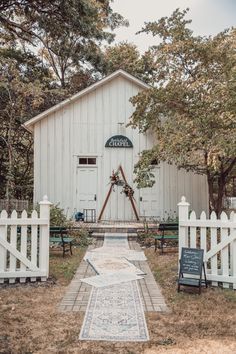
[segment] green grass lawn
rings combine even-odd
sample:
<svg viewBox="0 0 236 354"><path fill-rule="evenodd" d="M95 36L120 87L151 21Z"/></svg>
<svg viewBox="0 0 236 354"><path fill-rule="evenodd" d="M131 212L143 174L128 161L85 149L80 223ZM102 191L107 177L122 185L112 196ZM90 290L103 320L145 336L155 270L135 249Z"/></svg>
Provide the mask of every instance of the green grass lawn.
<svg viewBox="0 0 236 354"><path fill-rule="evenodd" d="M73 248L73 255L69 255L67 254L63 259L61 248L57 251L51 251L50 254L50 270L49 268L50 276L52 277L61 284L63 285L67 285L72 279L79 265L82 260L86 250L86 247L75 247L77 248Z"/></svg>

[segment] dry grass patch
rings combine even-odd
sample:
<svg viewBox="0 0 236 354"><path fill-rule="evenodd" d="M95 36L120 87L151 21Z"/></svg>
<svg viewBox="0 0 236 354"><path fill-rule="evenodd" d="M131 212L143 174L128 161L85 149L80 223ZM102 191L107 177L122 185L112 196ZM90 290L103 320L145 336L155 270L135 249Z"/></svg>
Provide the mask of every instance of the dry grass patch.
<svg viewBox="0 0 236 354"><path fill-rule="evenodd" d="M155 254L152 248L146 251L150 266L163 289L163 293L171 310L170 314L148 313L147 319L150 336L150 342L144 343L128 343L94 342L79 341L78 337L83 319L85 313L72 313L66 314L58 313L56 307L62 299L67 285L72 278L83 256L85 249L75 249L73 257L67 256L63 259L61 253L53 254L50 258L50 273L53 279L45 284L29 284L0 288L0 354L58 353L62 354L67 353L90 354L122 354L187 353L218 353L218 345L221 353L235 353L236 349L234 341L236 333L236 296L235 292L219 289L212 289L204 290L201 296L194 294L183 293L177 294L176 289L177 253L169 253L163 255Z"/></svg>
<svg viewBox="0 0 236 354"><path fill-rule="evenodd" d="M178 293L176 290L177 286L177 271L178 257L177 253L168 252L162 255L154 253L153 249L149 249L145 251L149 260L149 264L155 277L162 288L162 292L171 311L168 316L162 314L158 320L150 318L151 330L157 339L165 341L169 338L169 345L176 343L178 347L182 342L182 345L190 341L201 340L216 340L227 341L235 343L236 333L236 292L232 290L213 288L203 289L202 295L199 296L195 290L188 288L183 292ZM159 324L154 328L155 321ZM235 345L235 354L236 352L236 343Z"/></svg>
<svg viewBox="0 0 236 354"><path fill-rule="evenodd" d="M40 352L44 353L53 352L57 353L61 350L67 350L71 342L77 341L78 333L78 328L82 322L82 314L70 314L66 316L58 313L56 307L61 300L66 288L73 276L85 252L85 248L77 248L73 250L73 256L62 257L62 252L53 252L50 256L50 278L48 282L44 283L34 283L18 284L2 287L0 289L0 353L9 354L13 354L18 353L27 354Z"/></svg>

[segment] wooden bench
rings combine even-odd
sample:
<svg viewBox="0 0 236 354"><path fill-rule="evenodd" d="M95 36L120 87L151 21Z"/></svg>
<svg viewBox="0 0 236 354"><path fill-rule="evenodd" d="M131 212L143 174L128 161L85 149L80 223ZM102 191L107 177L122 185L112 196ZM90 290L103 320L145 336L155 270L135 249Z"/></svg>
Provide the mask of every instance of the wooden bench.
<svg viewBox="0 0 236 354"><path fill-rule="evenodd" d="M65 227L50 227L50 233L49 242L50 246L57 246L62 247L63 253L63 257L65 256L66 252L70 252L71 256L72 254L72 247L73 243L75 240L75 238L71 237L68 235L70 231L70 230Z"/></svg>
<svg viewBox="0 0 236 354"><path fill-rule="evenodd" d="M171 241L173 244L173 242L177 244L178 242L178 232L179 224L177 223L160 223L158 228L158 232L162 233L161 234L154 237L155 241L155 253L158 247L158 242L160 245L160 247L163 254L164 251L164 244L165 246L168 245Z"/></svg>

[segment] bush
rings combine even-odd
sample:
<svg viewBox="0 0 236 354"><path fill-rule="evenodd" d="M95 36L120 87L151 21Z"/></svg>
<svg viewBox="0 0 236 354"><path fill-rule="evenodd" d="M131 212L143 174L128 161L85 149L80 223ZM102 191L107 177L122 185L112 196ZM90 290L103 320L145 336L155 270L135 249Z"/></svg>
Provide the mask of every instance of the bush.
<svg viewBox="0 0 236 354"><path fill-rule="evenodd" d="M52 205L50 208L50 226L69 226L69 223L64 213L64 211L63 209L58 207L58 203L57 205Z"/></svg>
<svg viewBox="0 0 236 354"><path fill-rule="evenodd" d="M76 240L78 240L78 244L83 247L84 246L88 246L91 242L91 238L89 233L87 229L81 229L79 232L79 238Z"/></svg>
<svg viewBox="0 0 236 354"><path fill-rule="evenodd" d="M138 232L137 237L137 242L141 245L139 246L144 247L148 248L154 246L155 243L154 234L150 232Z"/></svg>
<svg viewBox="0 0 236 354"><path fill-rule="evenodd" d="M64 213L64 209L58 207L59 204L55 204L57 205L52 205L50 208L50 226L58 226L67 227L71 224L70 223L67 219ZM38 203L31 211L31 213L34 208L38 213L39 214L40 212L40 206Z"/></svg>

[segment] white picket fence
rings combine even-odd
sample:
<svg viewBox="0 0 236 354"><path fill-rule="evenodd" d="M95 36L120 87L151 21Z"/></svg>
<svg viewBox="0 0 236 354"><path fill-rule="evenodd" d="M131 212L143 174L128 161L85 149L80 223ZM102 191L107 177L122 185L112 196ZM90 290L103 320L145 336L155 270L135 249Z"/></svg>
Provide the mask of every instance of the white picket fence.
<svg viewBox="0 0 236 354"><path fill-rule="evenodd" d="M178 205L179 209L179 257L180 257L182 247L199 248L204 249L204 261L207 275L207 279L211 281L213 286L217 286L222 283L224 288L229 288L230 284L236 289L236 213L231 212L229 219L225 212L222 212L220 219L217 219L215 212L212 212L208 220L205 212L202 212L198 220L194 211L189 214L189 208L190 204L186 202L185 197L182 197L181 201Z"/></svg>
<svg viewBox="0 0 236 354"><path fill-rule="evenodd" d="M40 202L40 215L34 210L29 218L25 210L21 213L21 217L17 217L17 212L14 210L9 217L7 213L4 209L0 215L0 284L7 280L11 283L14 283L17 278L21 282L25 282L27 277L34 281L39 277L43 282L47 279L49 272L49 231L50 209L51 204L48 200L47 196L44 196L43 201Z"/></svg>

